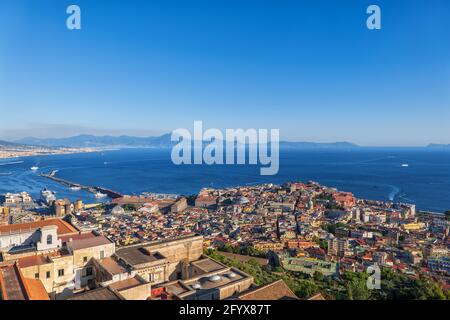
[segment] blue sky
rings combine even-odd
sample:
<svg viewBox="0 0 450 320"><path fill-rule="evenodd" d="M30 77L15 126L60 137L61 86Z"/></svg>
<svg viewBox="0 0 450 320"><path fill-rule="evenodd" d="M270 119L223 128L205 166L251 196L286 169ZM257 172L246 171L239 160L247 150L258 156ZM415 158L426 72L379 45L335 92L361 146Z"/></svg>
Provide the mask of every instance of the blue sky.
<svg viewBox="0 0 450 320"><path fill-rule="evenodd" d="M7 120L1 122L0 139L14 139L31 135L40 137L65 136L83 133L152 135L169 132L179 127L192 128L194 120L203 120L204 127L229 128L280 128L281 139L309 141L351 141L362 145L407 146L450 142L450 3L446 0L415 1L347 0L333 1L321 0L297 1L279 0L201 0L184 1L164 0L96 1L70 0L2 0L0 6L0 110ZM71 4L79 4L82 14L82 31L69 31L66 27L66 7ZM382 12L382 30L372 32L366 28L366 8L371 4L380 5Z"/></svg>

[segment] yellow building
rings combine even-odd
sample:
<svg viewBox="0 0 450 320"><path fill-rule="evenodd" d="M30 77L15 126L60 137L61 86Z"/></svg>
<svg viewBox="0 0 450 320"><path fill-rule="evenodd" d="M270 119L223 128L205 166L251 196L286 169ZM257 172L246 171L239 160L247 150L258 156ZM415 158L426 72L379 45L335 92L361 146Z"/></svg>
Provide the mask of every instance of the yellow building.
<svg viewBox="0 0 450 320"><path fill-rule="evenodd" d="M424 229L426 227L424 223L410 223L402 225L402 228L407 231L415 231Z"/></svg>

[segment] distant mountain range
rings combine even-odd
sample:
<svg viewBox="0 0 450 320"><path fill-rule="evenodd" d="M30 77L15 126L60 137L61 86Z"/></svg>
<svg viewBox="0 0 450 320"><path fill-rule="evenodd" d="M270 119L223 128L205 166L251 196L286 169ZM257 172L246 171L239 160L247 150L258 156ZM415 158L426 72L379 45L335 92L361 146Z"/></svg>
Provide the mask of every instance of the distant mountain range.
<svg viewBox="0 0 450 320"><path fill-rule="evenodd" d="M29 137L14 141L12 144L16 144L51 147L70 147L74 148L89 147L97 148L104 147L158 147L162 148L167 147L171 147L177 143L171 141L171 134L164 134L164 135L153 137L137 137L121 135L123 136L105 136L81 135L64 138L50 138L44 139ZM280 141L280 147L287 148L300 148L305 149L316 148L339 149L355 148L359 145L347 142L322 143L306 142L296 142Z"/></svg>
<svg viewBox="0 0 450 320"><path fill-rule="evenodd" d="M118 136L105 136L81 135L64 138L47 138L43 139L31 137L27 137L13 142L37 146L56 147L72 147L76 148L87 147L163 147L170 146L171 142L170 139L171 137L169 133L158 137L148 137Z"/></svg>
<svg viewBox="0 0 450 320"><path fill-rule="evenodd" d="M20 147L24 146L23 144L12 142L1 140L0 141L0 147Z"/></svg>

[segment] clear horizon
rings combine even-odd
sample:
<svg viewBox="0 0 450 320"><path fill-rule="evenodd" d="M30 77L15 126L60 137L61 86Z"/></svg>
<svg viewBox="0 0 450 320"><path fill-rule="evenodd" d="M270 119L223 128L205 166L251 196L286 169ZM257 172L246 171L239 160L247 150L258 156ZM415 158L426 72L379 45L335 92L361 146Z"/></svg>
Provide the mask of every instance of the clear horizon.
<svg viewBox="0 0 450 320"><path fill-rule="evenodd" d="M199 0L188 3L180 1L109 1L105 3L82 0L73 1L82 9L82 29L70 31L65 26L67 2L21 0L2 2L0 13L0 109L7 117L0 129L0 139L10 141L31 136L39 138L59 138L82 134L105 135L157 136L179 128L192 128L193 120L202 119L209 128L278 128L283 141L333 142L346 141L363 146L425 146L431 143L450 144L450 132L450 3L444 0L422 1L375 1L382 9L382 30L370 31L366 27L368 1L258 1L213 1Z"/></svg>

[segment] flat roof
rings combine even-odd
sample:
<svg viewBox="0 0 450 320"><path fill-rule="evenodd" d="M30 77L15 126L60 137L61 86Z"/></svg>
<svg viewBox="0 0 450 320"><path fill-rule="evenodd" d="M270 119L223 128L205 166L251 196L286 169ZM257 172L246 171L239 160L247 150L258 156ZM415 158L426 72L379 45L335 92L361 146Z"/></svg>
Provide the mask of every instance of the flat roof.
<svg viewBox="0 0 450 320"><path fill-rule="evenodd" d="M206 273L208 273L216 271L227 268L227 267L213 260L208 258L203 258L205 259L198 260L191 263L191 265L195 266L201 269Z"/></svg>
<svg viewBox="0 0 450 320"><path fill-rule="evenodd" d="M78 294L77 294L72 297L68 298L68 300L121 300L123 299L119 296L109 288L107 287L104 287L92 290L91 290Z"/></svg>
<svg viewBox="0 0 450 320"><path fill-rule="evenodd" d="M71 235L67 235L60 237L60 238L62 242L66 242L70 241L71 238L73 240L71 241L80 240L91 238L96 236L96 235L89 231L90 232L85 232L77 234Z"/></svg>
<svg viewBox="0 0 450 320"><path fill-rule="evenodd" d="M95 236L93 233L91 237L90 237L78 240L74 240L68 244L73 250L77 250L94 247L103 245L112 244L110 240L103 236Z"/></svg>
<svg viewBox="0 0 450 320"><path fill-rule="evenodd" d="M127 270L111 257L107 257L99 260L99 264L107 271L112 275L120 274L123 273L127 272Z"/></svg>
<svg viewBox="0 0 450 320"><path fill-rule="evenodd" d="M185 293L189 291L189 289L185 288L179 281L175 281L177 282L174 282L163 286L165 287L167 292L172 294L179 295Z"/></svg>
<svg viewBox="0 0 450 320"><path fill-rule="evenodd" d="M140 247L147 247L156 246L160 244L162 244L179 241L190 239L198 238L202 238L204 237L197 233L191 233L184 235L180 236L168 237L163 239L152 241L147 242L128 246L125 248ZM118 251L122 250L124 249L118 249L120 250Z"/></svg>
<svg viewBox="0 0 450 320"><path fill-rule="evenodd" d="M230 270L213 274L208 274L210 275L200 277L196 279L188 280L184 280L184 284L190 287L195 290L192 286L198 284L202 287L198 290L204 290L216 288L232 283L236 282L247 277L236 269L232 269Z"/></svg>
<svg viewBox="0 0 450 320"><path fill-rule="evenodd" d="M119 291L119 292L125 290L145 284L146 283L140 280L136 277L132 277L134 278L129 278L121 281L115 282L109 285L112 289ZM149 291L149 295L150 297L150 293Z"/></svg>
<svg viewBox="0 0 450 320"><path fill-rule="evenodd" d="M6 234L26 232L32 230L34 230L48 226L55 225L57 228L57 232L58 236L61 236L71 234L75 234L79 232L75 227L66 222L61 219L57 218L51 218L53 219L41 220L32 222L15 224L0 226L0 235Z"/></svg>
<svg viewBox="0 0 450 320"><path fill-rule="evenodd" d="M159 260L166 259L162 255L157 252L151 252L144 247L124 247L117 251L116 254L119 258L124 260L131 265L136 265L153 262Z"/></svg>
<svg viewBox="0 0 450 320"><path fill-rule="evenodd" d="M28 289L29 299L32 300L50 300L49 296L43 284L40 280L37 279L25 278L25 281L27 285Z"/></svg>
<svg viewBox="0 0 450 320"><path fill-rule="evenodd" d="M34 256L30 256L21 258L18 259L18 264L20 268L26 268L32 266L42 265L45 264L50 263L49 259L46 256L42 255L32 255Z"/></svg>

